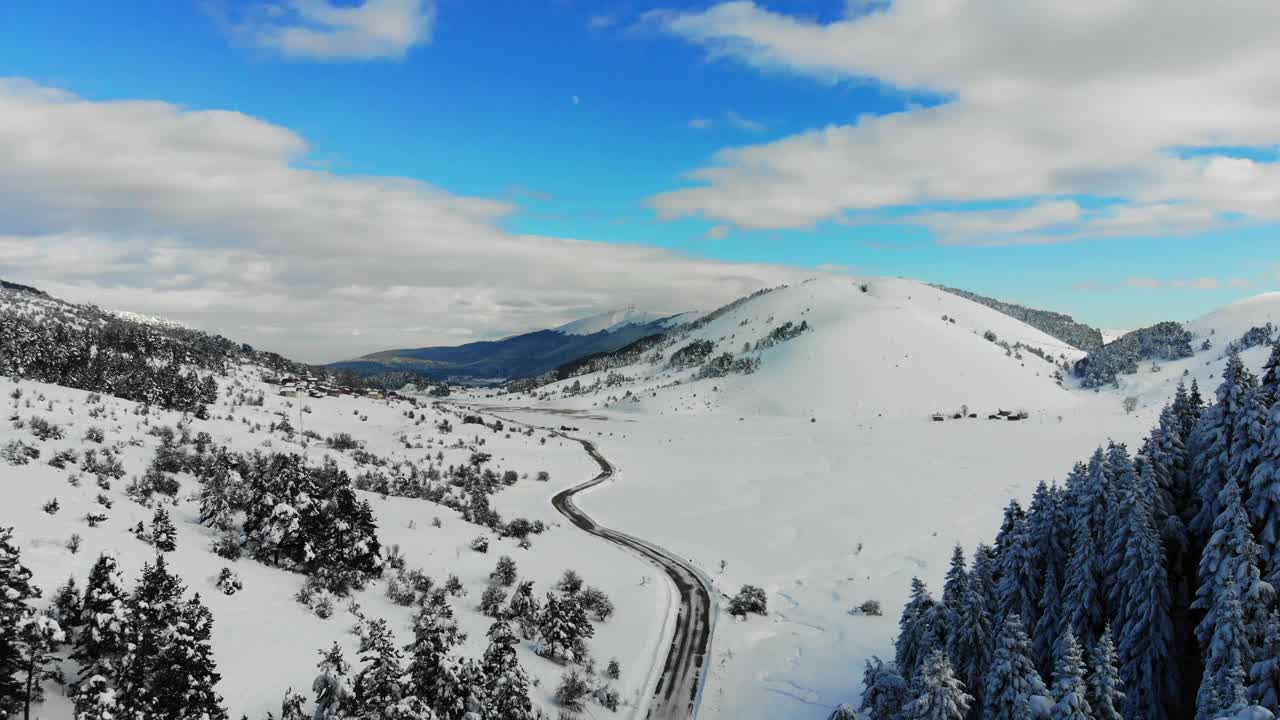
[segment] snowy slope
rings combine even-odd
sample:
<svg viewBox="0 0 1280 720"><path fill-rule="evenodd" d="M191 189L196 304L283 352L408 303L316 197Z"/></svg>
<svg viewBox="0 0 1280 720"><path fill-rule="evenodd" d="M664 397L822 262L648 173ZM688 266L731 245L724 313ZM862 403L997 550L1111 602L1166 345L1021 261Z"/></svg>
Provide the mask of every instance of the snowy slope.
<svg viewBox="0 0 1280 720"><path fill-rule="evenodd" d="M561 381L533 392L483 399L521 417L540 418L547 409L587 411L571 422L597 437L601 450L619 466L619 483L608 491L583 499L581 506L602 522L680 552L708 573L727 596L747 582L766 589L771 614L742 621L723 616L717 626L701 718L825 717L837 703L857 701L863 659L890 654L898 611L916 574L938 591L953 547L991 540L1010 497L1026 502L1038 481L1061 481L1073 465L1111 438L1135 448L1182 373L1170 364L1157 375L1126 377L1121 390L1082 391L1070 377L1060 385L1054 376L1061 362L1073 363L1082 353L1027 325L972 301L909 280L825 278L759 295L687 330L631 362ZM671 367L672 354L698 340L712 342L715 352L759 359L755 372L697 379L697 369ZM756 343L787 321L811 327L793 338L756 350ZM996 409L1025 409L1029 417L1019 423L986 419ZM870 618L850 611L868 599L880 601L887 616ZM1143 405L1130 415L1121 401L1142 382ZM963 403L980 419L949 419ZM1201 365L1207 389L1215 369ZM1058 364L1030 353L1029 346L1042 351ZM938 410L949 414L943 423L930 418Z"/></svg>
<svg viewBox="0 0 1280 720"><path fill-rule="evenodd" d="M594 541L564 521L549 504L552 494L593 477L597 468L578 446L544 434L527 435L460 423L455 411L362 397L288 398L262 382L260 369L244 365L222 380L224 391L205 421L54 385L0 378L8 421L0 426L0 448L16 439L36 446L42 455L29 465L11 466L0 460L4 500L0 505L0 527L12 527L26 563L49 602L53 590L73 574L81 587L99 552L115 553L130 587L156 550L127 532L140 521L149 522L153 513L124 494L130 479L143 474L161 441L149 429L185 424L190 433L208 432L214 442L241 453L255 450L304 453L313 464L329 456L354 477L366 469L348 454L268 430L286 416L298 427L325 437L344 431L361 441L367 451L388 459L421 461L442 452L444 465L466 463L477 449L493 455L492 466L528 474L493 497L493 504L506 518L525 517L550 526L526 550L480 526L463 521L455 510L423 500L357 493L371 502L383 546L399 545L411 568L420 568L441 583L450 573L459 575L467 595L450 600L462 629L470 636L458 654L478 658L487 644L484 634L492 620L479 612L478 601L499 554L514 557L521 579L533 580L538 594L548 591L564 569L571 567L612 598L618 610L611 621L599 624L589 645L600 667L613 656L622 662L620 718L641 713L648 698L650 668L660 651L661 630L673 601L654 568L610 544ZM216 534L198 523L197 480L180 472L181 491L170 511L178 532L177 550L167 556L171 567L214 613L213 650L222 678L218 688L232 717L262 717L276 711L287 687L308 695L316 671L317 651L339 641L353 663L358 656L349 601L340 600L332 617L323 620L293 599L305 576L245 559L232 562L217 556L209 548ZM62 470L47 464L58 450L117 449L126 474L105 490L73 462ZM369 618L384 617L403 644L410 640L411 608L395 605L386 596L387 581L379 580L350 597ZM541 685L530 690L536 703L555 713L553 693L565 666L532 654L530 641L520 644L520 663ZM72 708L59 689L51 686L37 716L51 720L70 720ZM65 438L39 441L27 427L32 417L42 417L62 427ZM229 597L218 591L213 580L225 565L243 579L244 590ZM480 535L491 537L489 553L476 553L468 545ZM102 427L106 436L102 445L83 438L88 427ZM95 528L85 525L88 512L103 512L109 518ZM61 508L52 516L40 508L55 497ZM66 548L73 533L83 540L77 553ZM456 429L442 433L434 423L448 418ZM75 664L67 660L61 664L68 677L76 677ZM546 484L532 479L539 469L551 472ZM262 405L243 402L261 395ZM112 505L107 509L97 498L100 494Z"/></svg>

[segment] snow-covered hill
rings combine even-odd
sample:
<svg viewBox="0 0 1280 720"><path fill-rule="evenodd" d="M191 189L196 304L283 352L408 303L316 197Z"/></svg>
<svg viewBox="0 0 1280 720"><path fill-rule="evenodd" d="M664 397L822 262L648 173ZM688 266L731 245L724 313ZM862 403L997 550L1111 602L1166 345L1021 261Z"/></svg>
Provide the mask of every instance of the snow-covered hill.
<svg viewBox="0 0 1280 720"><path fill-rule="evenodd" d="M590 335L602 332L613 332L628 325L645 325L669 317L657 313L641 310L632 305L625 308L610 311L586 317L554 328L557 332L569 335Z"/></svg>
<svg viewBox="0 0 1280 720"><path fill-rule="evenodd" d="M1224 344L1269 318L1280 301L1266 297L1238 304L1188 325L1197 336L1195 356L1119 377L1119 388L1082 389L1067 372L1060 386L1054 373L1083 354L986 306L909 280L826 278L761 294L677 330L666 340L584 368L582 374L531 391L480 399L518 417L539 418L544 411L581 410L572 424L599 435L600 447L621 469L616 488L583 500L582 506L601 521L683 553L712 576L723 593L731 595L745 582L766 588L771 614L718 624L703 718L824 717L836 704L857 700L862 662L871 655L891 656L897 614L915 575L939 592L952 547L990 541L1010 498L1026 503L1038 481L1062 482L1073 465L1112 439L1136 449L1180 381L1196 380L1210 397L1222 369ZM754 371L703 376L708 362L676 367L672 359L695 342L710 343L704 358L752 359ZM770 344L766 339L787 321L807 328ZM854 610L868 599L880 602L887 616L871 618ZM987 420L997 409L1028 411L1021 422ZM1265 347L1242 354L1256 371L1267 356ZM979 418L951 419L962 404ZM1203 337L1214 337L1212 350L1198 350Z"/></svg>

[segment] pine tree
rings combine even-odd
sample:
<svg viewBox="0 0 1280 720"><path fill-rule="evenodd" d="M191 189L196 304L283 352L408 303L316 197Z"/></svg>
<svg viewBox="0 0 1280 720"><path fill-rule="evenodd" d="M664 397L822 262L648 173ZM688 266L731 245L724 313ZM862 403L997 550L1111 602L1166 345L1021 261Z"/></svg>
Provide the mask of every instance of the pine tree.
<svg viewBox="0 0 1280 720"><path fill-rule="evenodd" d="M355 701L360 717L381 720L407 694L401 682L403 671L401 653L384 619L376 619L367 624L362 643L364 666L358 674L355 683Z"/></svg>
<svg viewBox="0 0 1280 720"><path fill-rule="evenodd" d="M941 649L934 649L925 659L909 690L910 700L902 710L903 720L963 720L968 712L972 698L966 693L962 682L956 678L946 654Z"/></svg>
<svg viewBox="0 0 1280 720"><path fill-rule="evenodd" d="M1267 577L1273 577L1280 568L1280 523L1275 522L1275 518L1280 517L1280 403L1275 403L1270 409L1257 465L1249 481L1250 492L1249 513L1260 548L1260 566Z"/></svg>
<svg viewBox="0 0 1280 720"><path fill-rule="evenodd" d="M157 550L161 552L173 552L176 548L176 529L172 523L168 513L163 507L156 509L152 521L152 541Z"/></svg>
<svg viewBox="0 0 1280 720"><path fill-rule="evenodd" d="M1060 643L1067 635L1061 631L1065 624L1062 612L1062 597L1059 587L1056 573L1048 572L1046 576L1046 580L1041 600L1041 614L1033 633L1033 658L1042 675L1048 675L1053 669L1054 659L1062 653Z"/></svg>
<svg viewBox="0 0 1280 720"><path fill-rule="evenodd" d="M966 563L962 547L957 543L954 547L949 569L946 574L943 593L943 604L950 609L957 608L964 590L967 586L967 578Z"/></svg>
<svg viewBox="0 0 1280 720"><path fill-rule="evenodd" d="M1125 696L1116 663L1116 652L1112 637L1111 629L1108 624L1090 652L1090 671L1086 679L1087 699L1095 720L1124 720L1118 708L1124 704Z"/></svg>
<svg viewBox="0 0 1280 720"><path fill-rule="evenodd" d="M974 572L970 574L960 599L955 624L950 638L949 653L953 666L966 688L972 688L976 707L980 707L982 685L990 666L993 643L993 626L990 612L986 606L980 587L981 581Z"/></svg>
<svg viewBox="0 0 1280 720"><path fill-rule="evenodd" d="M117 699L122 715L152 717L158 714L156 689L157 661L165 647L167 637L182 619L181 597L184 589L180 580L169 572L163 555L156 555L155 564L144 564L142 575L129 603L129 625L126 632L127 646L120 664Z"/></svg>
<svg viewBox="0 0 1280 720"><path fill-rule="evenodd" d="M1035 575L1031 544L1027 531L1027 522L1024 518L1017 521L1006 535L1003 548L999 556L999 578L996 589L1000 602L1000 610L996 615L1017 614L1033 623L1038 615L1039 582Z"/></svg>
<svg viewBox="0 0 1280 720"><path fill-rule="evenodd" d="M1139 501L1137 481L1131 469L1117 476L1113 490L1113 499L1108 508L1109 512L1106 549L1102 569L1102 577L1111 579L1106 588L1108 614L1114 624L1123 628L1126 622L1128 587L1120 576L1127 552L1140 524L1134 522L1134 514L1140 514L1145 517L1147 510L1144 503ZM1144 473L1149 474L1151 470L1149 465L1144 465Z"/></svg>
<svg viewBox="0 0 1280 720"><path fill-rule="evenodd" d="M31 583L32 572L21 564L20 552L13 538L11 528L0 528L0 717L5 717L18 710L25 695L24 687L17 677L25 668L23 643L21 632L33 612L27 601L39 596L39 592Z"/></svg>
<svg viewBox="0 0 1280 720"><path fill-rule="evenodd" d="M1217 402L1202 413L1195 430L1197 436L1192 471L1198 485L1199 509L1191 523L1191 530L1197 537L1207 538L1213 530L1215 521L1223 510L1220 500L1222 490L1232 476L1231 450L1236 432L1236 424L1249 392L1256 384L1256 379L1244 366L1238 354L1233 352L1229 355L1222 382L1217 390Z"/></svg>
<svg viewBox="0 0 1280 720"><path fill-rule="evenodd" d="M520 640L505 621L500 620L492 624L487 634L490 642L482 660L482 668L489 690L488 705L491 720L532 720L534 716L528 692L529 680L519 664L515 649Z"/></svg>
<svg viewBox="0 0 1280 720"><path fill-rule="evenodd" d="M506 616L518 623L521 633L526 639L530 639L536 635L538 619L541 613L541 605L534 594L532 581L521 582L513 593L508 603Z"/></svg>
<svg viewBox="0 0 1280 720"><path fill-rule="evenodd" d="M441 678L448 670L448 653L463 639L454 624L452 612L448 605L427 605L420 610L414 621L414 640L406 649L411 657L408 672L408 689L411 694L424 700L434 709L439 710L441 704L436 691L441 684Z"/></svg>
<svg viewBox="0 0 1280 720"><path fill-rule="evenodd" d="M1152 511L1158 532L1167 544L1176 547L1184 546L1187 542L1186 528L1180 513L1190 505L1190 491L1187 480L1188 455L1177 410L1179 401L1175 400L1174 404L1165 406L1147 443L1145 456L1150 464L1158 490L1152 502ZM1183 387L1180 383L1179 391L1184 393L1182 402L1186 402Z"/></svg>
<svg viewBox="0 0 1280 720"><path fill-rule="evenodd" d="M65 637L56 620L46 615L31 613L22 622L19 632L23 655L22 659L24 680L23 705L24 718L30 718L31 705L44 702L43 686L45 682L57 677L53 665L56 659L53 655L54 647L63 641Z"/></svg>
<svg viewBox="0 0 1280 720"><path fill-rule="evenodd" d="M210 642L213 618L196 593L182 608L181 615L165 635L163 648L154 664L153 699L156 720L186 720L192 718L203 720L226 720L227 714L216 686L220 679L212 653Z"/></svg>
<svg viewBox="0 0 1280 720"><path fill-rule="evenodd" d="M318 664L319 673L313 682L312 688L316 699L316 706L313 716L314 720L333 720L347 716L348 711L353 708L354 700L349 674L350 668L344 657L340 646L335 642L329 651L321 651L321 660Z"/></svg>
<svg viewBox="0 0 1280 720"><path fill-rule="evenodd" d="M544 608L539 626L539 633L541 637L541 653L548 657L561 657L575 662L584 657L586 652L585 641L594 635L594 629L576 596L567 594L558 597L552 593L547 593Z"/></svg>
<svg viewBox="0 0 1280 720"><path fill-rule="evenodd" d="M1165 720L1176 707L1178 682L1174 662L1173 627L1170 613L1171 605L1162 549L1148 505L1134 501L1127 518L1126 546L1122 563L1117 570L1117 584L1125 589L1122 596L1126 611L1121 615L1119 652L1121 676L1128 691L1124 714L1130 718L1142 717L1151 720ZM1143 475L1150 476L1150 466L1145 466Z"/></svg>
<svg viewBox="0 0 1280 720"><path fill-rule="evenodd" d="M1200 571L1202 582L1192 607L1208 611L1197 628L1197 636L1206 647L1219 620L1217 614L1223 606L1217 602L1217 597L1225 584L1230 583L1236 587L1237 601L1241 604L1248 640L1260 643L1265 629L1266 613L1274 596L1274 590L1270 584L1262 580L1257 564L1259 549L1253 539L1247 516L1242 505L1239 486L1234 479L1228 479L1223 486L1218 502L1222 510L1213 527L1213 532L1201 556Z"/></svg>
<svg viewBox="0 0 1280 720"><path fill-rule="evenodd" d="M913 577L911 585L911 596L904 608L899 621L899 631L895 644L895 665L907 680L911 680L918 665L932 648L922 645L922 637L929 635L926 627L931 617L935 603L930 595L926 586L919 578Z"/></svg>
<svg viewBox="0 0 1280 720"><path fill-rule="evenodd" d="M1032 661L1029 642L1018 614L1008 614L997 637L990 669L985 679L984 698L984 720L1025 720L1030 717L1032 697L1047 695L1047 690Z"/></svg>
<svg viewBox="0 0 1280 720"><path fill-rule="evenodd" d="M117 720L120 716L114 690L110 687L106 678L101 675L94 675L79 684L75 697L75 720Z"/></svg>
<svg viewBox="0 0 1280 720"><path fill-rule="evenodd" d="M1216 620L1206 655L1204 671L1197 700L1196 720L1213 720L1222 716L1235 714L1247 704L1246 678L1245 669L1252 656L1246 632L1243 610L1234 582L1228 580L1215 597Z"/></svg>
<svg viewBox="0 0 1280 720"><path fill-rule="evenodd" d="M1081 650L1072 633L1068 630L1063 636L1060 653L1055 662L1053 689L1053 698L1055 702L1051 717L1055 720L1093 720L1092 710L1088 703L1084 675L1084 664Z"/></svg>
<svg viewBox="0 0 1280 720"><path fill-rule="evenodd" d="M908 690L907 683L893 663L885 663L876 657L866 661L863 678L863 694L860 708L872 720L898 720L903 707L908 701L907 694Z"/></svg>
<svg viewBox="0 0 1280 720"><path fill-rule="evenodd" d="M1274 714L1280 713L1280 615L1273 611L1268 622L1264 643L1257 651L1250 673L1249 699L1265 708Z"/></svg>
<svg viewBox="0 0 1280 720"><path fill-rule="evenodd" d="M90 572L81 609L80 628L71 657L80 664L79 683L75 693L77 713L106 712L116 705L114 687L127 646L130 621L128 596L123 587L123 579L114 558L103 553L96 561Z"/></svg>
<svg viewBox="0 0 1280 720"><path fill-rule="evenodd" d="M1066 582L1063 591L1062 614L1065 625L1082 641L1092 644L1104 622L1101 604L1101 589L1099 561L1092 533L1088 526L1087 515L1077 513L1073 520L1073 547L1066 574Z"/></svg>
<svg viewBox="0 0 1280 720"><path fill-rule="evenodd" d="M985 606L994 619L999 600L996 591L994 578L996 570L996 560L994 547L981 543L975 548L973 567L971 575L975 582L975 586L982 596Z"/></svg>
<svg viewBox="0 0 1280 720"><path fill-rule="evenodd" d="M1104 463L1104 472L1103 535L1098 539L1104 606L1104 615L1114 620L1123 614L1123 590L1117 581L1117 572L1123 557L1124 545L1115 545L1115 539L1125 534L1127 527L1127 515L1136 499L1138 486L1137 469L1125 445L1112 442L1108 447Z"/></svg>

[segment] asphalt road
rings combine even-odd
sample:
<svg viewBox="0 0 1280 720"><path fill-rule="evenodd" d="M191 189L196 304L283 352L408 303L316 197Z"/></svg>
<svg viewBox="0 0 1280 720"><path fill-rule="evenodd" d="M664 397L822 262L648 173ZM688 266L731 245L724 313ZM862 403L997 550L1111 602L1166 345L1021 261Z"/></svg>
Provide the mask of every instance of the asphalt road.
<svg viewBox="0 0 1280 720"><path fill-rule="evenodd" d="M680 605L671 642L646 716L647 720L683 720L696 717L707 666L715 608L712 603L716 596L702 576L692 565L666 549L636 537L600 525L574 504L573 497L611 478L616 470L592 442L568 435L558 430L543 427L559 436L580 444L600 467L600 473L590 480L556 494L552 499L553 506L583 531L627 548L660 568L677 589ZM494 414L491 408L459 405L498 417L506 422L527 425ZM521 408L533 411L537 408Z"/></svg>

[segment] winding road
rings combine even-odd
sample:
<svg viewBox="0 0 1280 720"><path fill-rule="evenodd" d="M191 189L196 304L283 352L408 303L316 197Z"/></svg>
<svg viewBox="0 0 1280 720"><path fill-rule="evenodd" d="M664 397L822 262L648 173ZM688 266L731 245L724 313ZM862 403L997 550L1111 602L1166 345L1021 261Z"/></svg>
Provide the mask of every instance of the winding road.
<svg viewBox="0 0 1280 720"><path fill-rule="evenodd" d="M570 436L556 429L543 427L554 434L570 441L579 443L600 468L600 473L592 479L556 494L552 499L553 507L584 531L628 549L661 568L679 593L679 607L671 642L646 715L647 720L682 720L696 717L708 658L717 596L703 576L692 565L666 549L636 537L602 526L575 505L573 497L613 477L616 470L591 441ZM465 407L501 418L505 422L529 425L493 414L491 408Z"/></svg>

